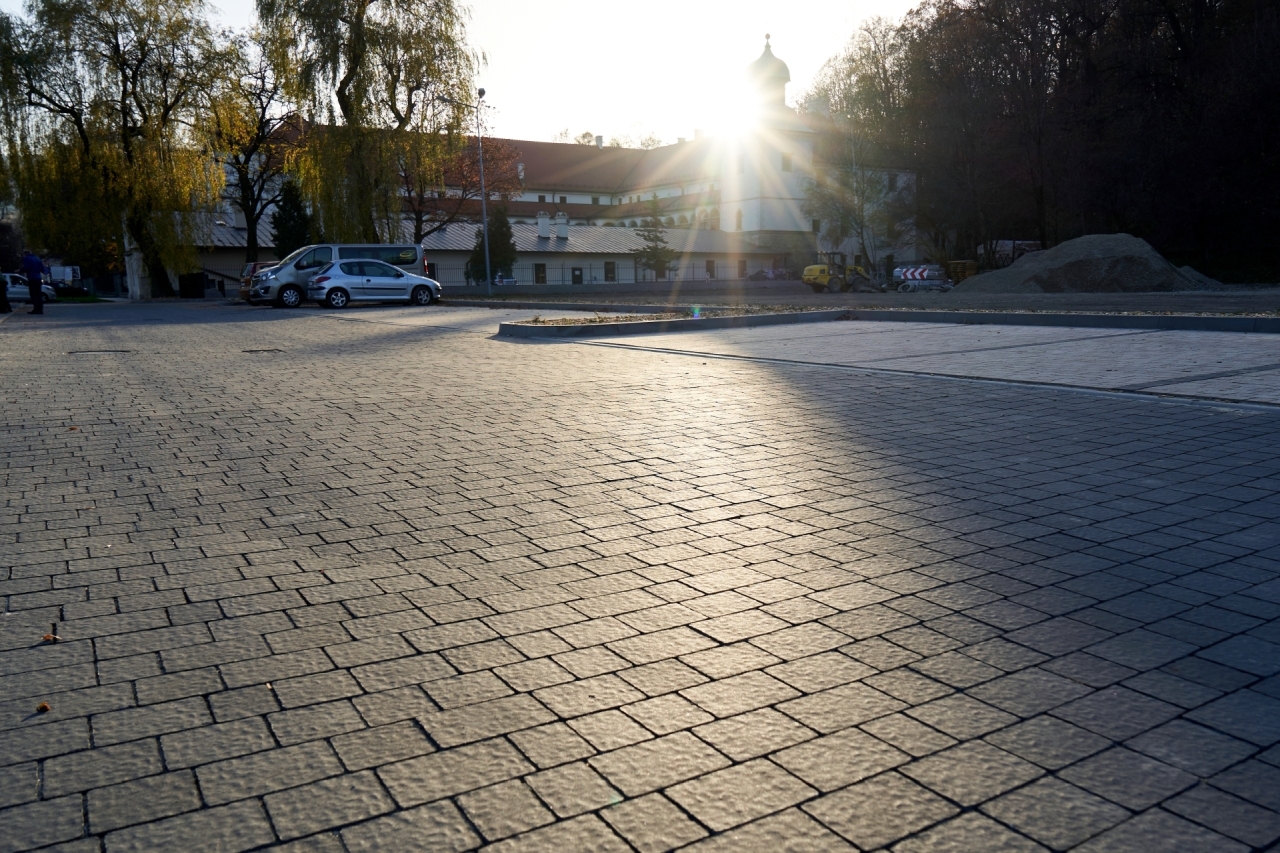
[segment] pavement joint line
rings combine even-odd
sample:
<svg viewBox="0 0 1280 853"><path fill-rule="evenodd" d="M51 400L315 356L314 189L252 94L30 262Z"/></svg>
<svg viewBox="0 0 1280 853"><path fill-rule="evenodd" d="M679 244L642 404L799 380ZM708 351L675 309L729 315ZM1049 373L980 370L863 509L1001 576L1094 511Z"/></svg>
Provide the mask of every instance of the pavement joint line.
<svg viewBox="0 0 1280 853"><path fill-rule="evenodd" d="M1023 348L1072 344L1085 341L1154 334L1162 333L1167 330L1138 330L1112 334L1094 335L1070 339L1014 344L986 347L961 349L893 356L870 360L871 363L957 354L963 354Z"/></svg>
<svg viewBox="0 0 1280 853"><path fill-rule="evenodd" d="M1139 389L1109 388L1042 381L1009 379L854 365L754 356L705 352L600 341L549 338L538 341L544 343L562 343L637 350L683 356L766 363L800 367L815 367L856 372L880 373L901 376L913 376L954 381L1037 387L1100 395L1150 399L1173 403L1180 403L1220 407L1224 406L1275 413L1280 412L1280 404L1266 402L1161 392L1150 392Z"/></svg>
<svg viewBox="0 0 1280 853"><path fill-rule="evenodd" d="M1146 383L1124 386L1122 390L1135 391L1156 387L1225 378L1280 369L1280 362L1232 370L1201 374L1167 380L1162 380Z"/></svg>

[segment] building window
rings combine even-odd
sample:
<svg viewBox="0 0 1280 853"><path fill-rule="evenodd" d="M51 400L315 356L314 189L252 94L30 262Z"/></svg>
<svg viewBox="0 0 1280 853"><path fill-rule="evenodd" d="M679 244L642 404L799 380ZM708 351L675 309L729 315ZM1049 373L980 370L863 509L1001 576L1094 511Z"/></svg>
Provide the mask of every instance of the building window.
<svg viewBox="0 0 1280 853"><path fill-rule="evenodd" d="M820 233L821 227L821 221L818 219L812 219L812 231L816 234Z"/></svg>
<svg viewBox="0 0 1280 853"><path fill-rule="evenodd" d="M538 202L541 203L545 203L546 201L546 196L545 194L542 194L538 195Z"/></svg>
<svg viewBox="0 0 1280 853"><path fill-rule="evenodd" d="M895 173L889 173L887 179L889 192L896 191L898 186L898 175Z"/></svg>
<svg viewBox="0 0 1280 853"><path fill-rule="evenodd" d="M559 197L559 203L563 205L567 203L567 197L563 195Z"/></svg>
<svg viewBox="0 0 1280 853"><path fill-rule="evenodd" d="M592 198L591 204L595 205L599 205L600 203L600 197L596 196Z"/></svg>
<svg viewBox="0 0 1280 853"><path fill-rule="evenodd" d="M739 259L737 263L737 271L739 279L746 279L747 275L747 261L744 259Z"/></svg>
<svg viewBox="0 0 1280 853"><path fill-rule="evenodd" d="M706 277L708 280L716 278L716 262L713 260L705 260L705 269Z"/></svg>
<svg viewBox="0 0 1280 853"><path fill-rule="evenodd" d="M617 282L617 263L612 261L608 261L604 263L604 278L605 282Z"/></svg>
<svg viewBox="0 0 1280 853"><path fill-rule="evenodd" d="M544 263L536 263L533 265L534 269L534 284L547 284L547 265Z"/></svg>
<svg viewBox="0 0 1280 853"><path fill-rule="evenodd" d="M735 231L743 231L743 210L738 210L735 214Z"/></svg>
<svg viewBox="0 0 1280 853"><path fill-rule="evenodd" d="M781 154L781 171L786 172L792 172L792 155L788 153Z"/></svg>
<svg viewBox="0 0 1280 853"><path fill-rule="evenodd" d="M718 208L713 208L711 212L709 223L710 230L719 231L721 226L720 212Z"/></svg>
<svg viewBox="0 0 1280 853"><path fill-rule="evenodd" d="M426 273L428 278L437 279L437 265L433 262L428 262L426 265Z"/></svg>

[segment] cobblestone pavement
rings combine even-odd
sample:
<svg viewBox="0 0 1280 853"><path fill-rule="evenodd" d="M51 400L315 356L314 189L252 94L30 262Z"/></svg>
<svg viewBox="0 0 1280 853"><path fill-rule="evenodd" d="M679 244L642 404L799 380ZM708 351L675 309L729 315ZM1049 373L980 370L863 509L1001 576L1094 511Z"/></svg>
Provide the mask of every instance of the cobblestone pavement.
<svg viewBox="0 0 1280 853"><path fill-rule="evenodd" d="M1267 334L1002 326L973 326L926 323L841 323L828 323L816 328L794 325L691 334L687 332L611 340L612 345L756 359L777 359L845 367L868 367L878 370L1073 386L1101 390L1139 391L1154 394L1280 404L1280 336Z"/></svg>
<svg viewBox="0 0 1280 853"><path fill-rule="evenodd" d="M586 344L518 343L492 337L501 311L362 309L340 314L215 306L53 306L44 318L14 316L1 325L3 510L0 534L0 851L461 851L790 851L1239 851L1268 848L1280 835L1280 411ZM1208 336L1187 345L1214 351L1231 336ZM1141 348L1155 336L1107 343Z"/></svg>

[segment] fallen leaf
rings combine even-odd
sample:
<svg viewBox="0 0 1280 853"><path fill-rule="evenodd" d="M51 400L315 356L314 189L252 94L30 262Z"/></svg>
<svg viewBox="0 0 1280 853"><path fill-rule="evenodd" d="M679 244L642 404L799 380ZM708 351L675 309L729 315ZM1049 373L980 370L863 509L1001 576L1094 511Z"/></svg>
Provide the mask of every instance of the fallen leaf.
<svg viewBox="0 0 1280 853"><path fill-rule="evenodd" d="M43 640L46 642L51 642L55 643L61 639L58 635L49 633L43 636Z"/></svg>
<svg viewBox="0 0 1280 853"><path fill-rule="evenodd" d="M42 702L37 706L36 711L39 713L48 713L51 709L50 705L46 702Z"/></svg>

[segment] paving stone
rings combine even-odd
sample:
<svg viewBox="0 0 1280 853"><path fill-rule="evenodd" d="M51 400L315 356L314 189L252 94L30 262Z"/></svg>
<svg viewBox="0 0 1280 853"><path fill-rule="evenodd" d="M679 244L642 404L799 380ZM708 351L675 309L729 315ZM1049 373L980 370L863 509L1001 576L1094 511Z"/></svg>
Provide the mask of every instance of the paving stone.
<svg viewBox="0 0 1280 853"><path fill-rule="evenodd" d="M676 785L666 791L668 796L714 831L720 831L781 810L810 798L816 791L770 761L758 759L714 772L694 780Z"/></svg>
<svg viewBox="0 0 1280 853"><path fill-rule="evenodd" d="M1050 770L1057 770L1108 747L1111 743L1108 739L1055 718L1046 716L1039 716L987 736L987 740L998 747Z"/></svg>
<svg viewBox="0 0 1280 853"><path fill-rule="evenodd" d="M550 687L535 691L534 696L553 711L563 717L578 716L616 707L643 699L644 695L614 675L602 675L567 684Z"/></svg>
<svg viewBox="0 0 1280 853"><path fill-rule="evenodd" d="M112 746L102 747L46 760L43 765L42 795L50 799L69 793L100 787L127 780L159 773L164 769L157 743L150 739Z"/></svg>
<svg viewBox="0 0 1280 853"><path fill-rule="evenodd" d="M1039 776L1043 772L1040 768L1009 753L982 742L970 742L920 759L902 768L901 772L933 790L964 806L976 805Z"/></svg>
<svg viewBox="0 0 1280 853"><path fill-rule="evenodd" d="M208 804L218 805L299 786L343 773L343 767L328 744L321 740L295 746L281 748L205 765L197 769L201 790Z"/></svg>
<svg viewBox="0 0 1280 853"><path fill-rule="evenodd" d="M404 807L430 802L507 780L530 772L534 769L511 745L500 739L496 739L423 756L379 768L377 772L398 804Z"/></svg>
<svg viewBox="0 0 1280 853"><path fill-rule="evenodd" d="M1070 680L1036 668L1030 668L969 689L968 695L1001 709L1022 717L1030 717L1091 693L1089 688Z"/></svg>
<svg viewBox="0 0 1280 853"><path fill-rule="evenodd" d="M79 794L55 799L43 800L0 810L0 851L19 851L28 850L81 836L84 831L82 798Z"/></svg>
<svg viewBox="0 0 1280 853"><path fill-rule="evenodd" d="M526 781L538 795L559 817L571 817L622 801L622 796L603 778L583 761L559 766L527 777Z"/></svg>
<svg viewBox="0 0 1280 853"><path fill-rule="evenodd" d="M1183 720L1175 720L1163 726L1143 734L1127 742L1128 747L1203 778L1207 778L1252 755L1256 749L1251 745Z"/></svg>
<svg viewBox="0 0 1280 853"><path fill-rule="evenodd" d="M212 851L237 853L275 841L275 834L260 803L253 800L189 813L116 831L105 836L105 849L111 853L145 853L157 850Z"/></svg>
<svg viewBox="0 0 1280 853"><path fill-rule="evenodd" d="M627 840L641 853L665 853L707 836L707 830L692 821L667 799L658 794L652 794L614 805L602 811L601 815L617 833Z"/></svg>
<svg viewBox="0 0 1280 853"><path fill-rule="evenodd" d="M655 740L644 742L589 759L589 764L628 796L638 796L726 766L731 763L713 749L687 732L678 732Z"/></svg>
<svg viewBox="0 0 1280 853"><path fill-rule="evenodd" d="M0 775L0 809L34 800L38 797L39 783L38 764L34 762L8 767Z"/></svg>
<svg viewBox="0 0 1280 853"><path fill-rule="evenodd" d="M514 780L459 796L458 802L468 817L487 841L494 841L553 822L556 817L547 810L524 782Z"/></svg>
<svg viewBox="0 0 1280 853"><path fill-rule="evenodd" d="M858 724L905 708L906 704L863 684L856 683L834 688L780 704L778 709L800 722L820 732L827 733Z"/></svg>
<svg viewBox="0 0 1280 853"><path fill-rule="evenodd" d="M262 718L253 718L217 724L198 729L161 736L161 747L165 756L165 763L170 770L184 768L272 748L275 744Z"/></svg>
<svg viewBox="0 0 1280 853"><path fill-rule="evenodd" d="M820 791L829 792L906 763L910 756L857 729L849 729L782 750L771 756L774 761Z"/></svg>
<svg viewBox="0 0 1280 853"><path fill-rule="evenodd" d="M944 823L895 846L894 853L958 853L971 850L996 851L1000 853L1038 853L1045 848L976 813L967 813Z"/></svg>
<svg viewBox="0 0 1280 853"><path fill-rule="evenodd" d="M1047 777L984 804L982 811L1038 841L1053 850L1066 850L1127 819L1131 815L1125 809L1057 779Z"/></svg>
<svg viewBox="0 0 1280 853"><path fill-rule="evenodd" d="M905 710L907 714L949 735L962 740L974 738L1016 722L1017 718L967 696L954 695Z"/></svg>
<svg viewBox="0 0 1280 853"><path fill-rule="evenodd" d="M1195 777L1175 768L1126 749L1115 747L1060 772L1060 777L1132 810L1138 811L1149 807L1194 784Z"/></svg>
<svg viewBox="0 0 1280 853"><path fill-rule="evenodd" d="M1123 853L1140 849L1146 853L1243 853L1250 848L1163 811L1154 810L1135 817L1076 848L1079 853Z"/></svg>
<svg viewBox="0 0 1280 853"><path fill-rule="evenodd" d="M1214 785L1274 811L1280 812L1280 770L1273 766L1256 761L1248 761L1213 777L1210 781Z"/></svg>
<svg viewBox="0 0 1280 853"><path fill-rule="evenodd" d="M281 838L286 840L311 834L322 830L355 822L394 810L395 806L375 774L371 770L360 773L348 774L268 795L264 799L273 824Z"/></svg>
<svg viewBox="0 0 1280 853"><path fill-rule="evenodd" d="M643 725L651 732L662 735L693 727L714 719L713 716L679 695L666 694L647 700L623 707L622 711Z"/></svg>
<svg viewBox="0 0 1280 853"><path fill-rule="evenodd" d="M955 739L902 714L893 714L864 723L861 728L880 740L893 746L912 756L919 757L944 749L956 743Z"/></svg>
<svg viewBox="0 0 1280 853"><path fill-rule="evenodd" d="M148 822L199 809L203 803L191 770L184 770L94 789L89 792L87 809L90 831L99 834L127 826Z"/></svg>
<svg viewBox="0 0 1280 853"><path fill-rule="evenodd" d="M1206 826L1220 833L1256 848L1264 847L1280 837L1280 815L1204 785L1191 789L1165 804L1165 808L1181 816Z"/></svg>
<svg viewBox="0 0 1280 853"><path fill-rule="evenodd" d="M528 759L542 769L594 755L595 749L564 723L553 723L510 734L510 739Z"/></svg>
<svg viewBox="0 0 1280 853"><path fill-rule="evenodd" d="M268 719L272 731L279 742L285 746L317 739L331 737L365 728L365 722L354 706L347 700L293 709L268 715Z"/></svg>
<svg viewBox="0 0 1280 853"><path fill-rule="evenodd" d="M332 746L337 752L347 770L355 771L378 766L429 753L434 749L419 726L410 720L399 723L376 727L331 738Z"/></svg>
<svg viewBox="0 0 1280 853"><path fill-rule="evenodd" d="M1188 718L1261 746L1269 746L1280 741L1280 700L1248 690L1240 690L1186 714Z"/></svg>
<svg viewBox="0 0 1280 853"><path fill-rule="evenodd" d="M814 732L772 709L762 709L699 726L694 731L696 735L736 761L741 761L760 756L812 738Z"/></svg>
<svg viewBox="0 0 1280 853"><path fill-rule="evenodd" d="M481 841L452 802L440 802L403 810L344 829L340 834L348 853L373 853L386 850L419 850L446 853L456 853L476 847Z"/></svg>
<svg viewBox="0 0 1280 853"><path fill-rule="evenodd" d="M629 846L595 815L585 815L561 822L499 842L486 848L486 853L559 853L567 849L582 849L600 853L630 853Z"/></svg>
<svg viewBox="0 0 1280 853"><path fill-rule="evenodd" d="M1221 692L1177 677L1163 671L1150 671L1125 680L1123 686L1187 709L1195 708L1221 696Z"/></svg>
<svg viewBox="0 0 1280 853"><path fill-rule="evenodd" d="M716 717L726 717L787 700L798 695L794 689L764 673L757 671L722 679L680 691L680 695Z"/></svg>
<svg viewBox="0 0 1280 853"><path fill-rule="evenodd" d="M827 652L768 667L767 673L804 693L812 693L858 680L874 673L874 669L839 652Z"/></svg>
<svg viewBox="0 0 1280 853"><path fill-rule="evenodd" d="M804 810L835 832L862 849L872 849L888 845L906 836L958 813L957 809L945 800L894 772L890 772L826 795L804 806Z"/></svg>
<svg viewBox="0 0 1280 853"><path fill-rule="evenodd" d="M212 722L207 705L202 699L190 698L172 702L94 715L91 719L95 744L100 747L135 739L202 727Z"/></svg>
<svg viewBox="0 0 1280 853"><path fill-rule="evenodd" d="M1086 697L1054 709L1053 715L1115 740L1123 740L1155 727L1180 714L1180 708L1134 692L1122 687L1112 687L1098 691Z"/></svg>

